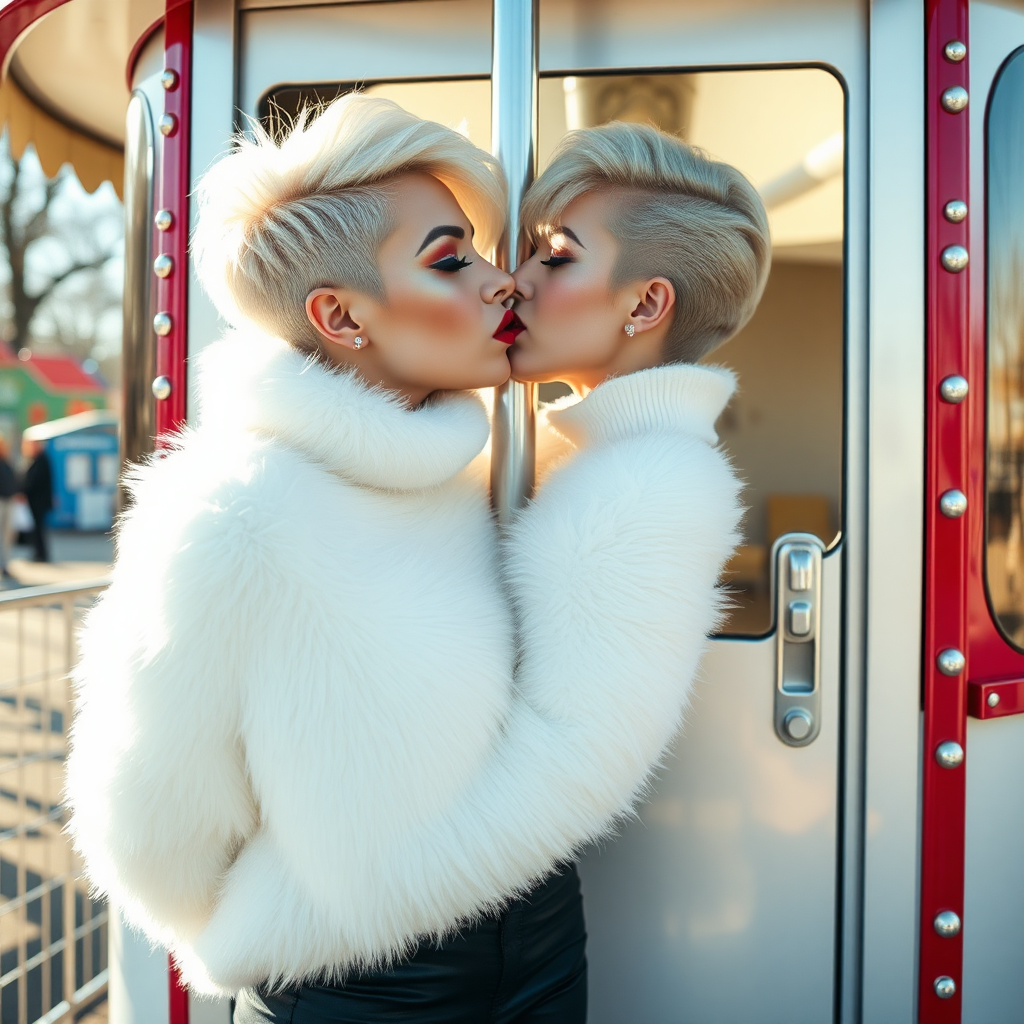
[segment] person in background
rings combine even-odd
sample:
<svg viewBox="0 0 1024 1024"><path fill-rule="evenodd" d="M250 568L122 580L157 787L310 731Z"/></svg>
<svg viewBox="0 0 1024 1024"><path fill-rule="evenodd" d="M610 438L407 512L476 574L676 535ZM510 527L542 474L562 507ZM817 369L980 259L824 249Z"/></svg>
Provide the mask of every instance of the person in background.
<svg viewBox="0 0 1024 1024"><path fill-rule="evenodd" d="M7 439L0 435L0 575L4 580L12 578L9 569L10 545L12 533L13 501L17 488L15 472L10 460L10 451Z"/></svg>
<svg viewBox="0 0 1024 1024"><path fill-rule="evenodd" d="M34 560L38 562L49 562L46 516L53 506L52 474L49 459L42 444L38 442L26 440L23 444L23 454L29 463L21 482L20 493L24 494L33 518L32 542L34 549Z"/></svg>

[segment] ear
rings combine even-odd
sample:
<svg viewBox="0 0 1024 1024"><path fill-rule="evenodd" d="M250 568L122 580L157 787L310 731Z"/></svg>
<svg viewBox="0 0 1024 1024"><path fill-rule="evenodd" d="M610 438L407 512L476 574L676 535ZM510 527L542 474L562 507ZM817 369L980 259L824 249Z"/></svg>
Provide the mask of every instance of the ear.
<svg viewBox="0 0 1024 1024"><path fill-rule="evenodd" d="M310 292L305 301L305 309L308 319L323 339L330 344L344 346L354 351L365 346L367 340L360 327L349 313L350 297L343 289L319 288ZM359 346L355 343L359 337Z"/></svg>
<svg viewBox="0 0 1024 1024"><path fill-rule="evenodd" d="M656 277L642 283L639 289L638 301L630 316L629 322L634 326L636 333L652 330L666 323L673 312L676 299L674 287L670 281L663 277Z"/></svg>

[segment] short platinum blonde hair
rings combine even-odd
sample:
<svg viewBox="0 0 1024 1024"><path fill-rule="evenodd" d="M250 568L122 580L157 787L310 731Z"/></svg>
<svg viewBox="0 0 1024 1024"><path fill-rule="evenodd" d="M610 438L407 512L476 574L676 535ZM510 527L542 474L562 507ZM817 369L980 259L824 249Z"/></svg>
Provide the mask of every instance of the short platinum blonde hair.
<svg viewBox="0 0 1024 1024"><path fill-rule="evenodd" d="M701 150L649 126L617 122L567 133L557 148L551 163L523 198L522 223L533 246L559 226L564 211L575 199L594 191L614 191L622 195L606 225L620 245L612 282L613 287L658 276L668 278L676 292L676 308L666 341L665 358L670 361L695 362L733 335L750 319L760 299L770 268L771 243L766 212L757 191L735 167L712 159Z"/></svg>
<svg viewBox="0 0 1024 1024"><path fill-rule="evenodd" d="M346 287L387 301L377 262L378 248L394 227L389 208L389 182L406 173L427 172L449 188L474 227L476 247L484 252L497 243L505 220L506 185L498 162L454 129L416 117L390 100L350 93L327 105L318 116L305 110L280 144L258 123L236 138L234 150L205 172L197 187L199 217L191 245L200 280L228 322L250 321L304 351L316 352L319 337L305 315L305 298L317 287Z"/></svg>

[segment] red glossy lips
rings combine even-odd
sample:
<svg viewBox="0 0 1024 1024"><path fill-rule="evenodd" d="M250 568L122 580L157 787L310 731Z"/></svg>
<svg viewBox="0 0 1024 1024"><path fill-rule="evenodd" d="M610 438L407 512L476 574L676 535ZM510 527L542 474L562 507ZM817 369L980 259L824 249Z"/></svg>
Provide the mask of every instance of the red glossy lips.
<svg viewBox="0 0 1024 1024"><path fill-rule="evenodd" d="M493 335L495 339L509 345L513 344L517 336L526 328L514 310L508 308L498 328Z"/></svg>

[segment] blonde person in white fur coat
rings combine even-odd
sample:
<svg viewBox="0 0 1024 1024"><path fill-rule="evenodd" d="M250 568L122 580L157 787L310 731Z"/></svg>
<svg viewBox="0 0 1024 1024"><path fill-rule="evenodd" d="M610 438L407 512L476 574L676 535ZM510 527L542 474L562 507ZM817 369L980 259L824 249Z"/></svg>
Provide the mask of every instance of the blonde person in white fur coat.
<svg viewBox="0 0 1024 1024"><path fill-rule="evenodd" d="M576 875L564 862L632 807L679 723L706 639L719 617L718 575L736 540L738 483L716 446L712 425L734 385L721 371L660 395L624 392L606 405L582 403L565 428L581 448L510 531L505 556L516 571L504 583L478 455L488 439L485 409L467 389L505 380L512 280L479 257L501 229L502 185L493 161L454 132L416 119L385 100L342 99L277 147L261 134L213 167L202 184L196 250L201 277L237 330L201 357L199 423L170 454L137 472L133 507L120 525L113 583L85 624L68 784L73 834L95 885L155 941L170 946L189 983L201 992L238 992L235 1021L583 1022L585 1015L583 929ZM758 268L737 324L761 286ZM519 613L517 654L509 595Z"/></svg>

